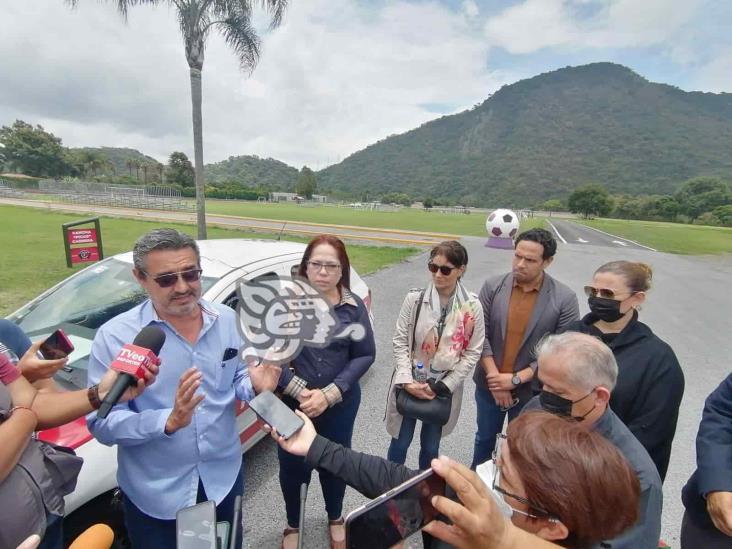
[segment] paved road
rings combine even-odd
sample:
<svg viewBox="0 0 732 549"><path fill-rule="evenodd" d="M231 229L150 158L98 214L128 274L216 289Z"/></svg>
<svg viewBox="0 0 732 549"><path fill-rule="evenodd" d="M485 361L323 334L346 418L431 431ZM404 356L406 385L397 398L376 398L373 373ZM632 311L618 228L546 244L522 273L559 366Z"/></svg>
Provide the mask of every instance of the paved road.
<svg viewBox="0 0 732 549"><path fill-rule="evenodd" d="M732 293L728 292L732 273L732 256L705 258L673 255L628 247L621 250L617 247L585 245L561 245L550 272L578 292L590 280L593 270L604 262L620 258L648 261L655 270L654 286L640 317L675 349L686 375L686 389L665 490L663 536L674 547L678 547L678 536L683 509L680 502L680 491L693 469L695 457L694 442L704 399L730 371L732 348L729 337L729 312L732 308ZM400 305L409 287L423 286L427 278L426 253L365 278L373 290L376 319L377 360L363 381L363 398L356 424L353 448L384 456L389 442L383 423L386 392L392 370L391 337ZM276 452L270 439L247 454L247 488L244 514L247 522L247 546L261 548L278 547L284 522L284 507L278 486ZM467 287L477 292L487 276L506 271L510 265L511 251L483 248L484 238L464 238L470 254L470 262L465 279ZM475 418L473 383L469 380L461 418L454 432L442 442L442 448L445 453L465 463L471 460ZM315 480L311 485L307 509L306 548L327 547L326 525L319 485ZM344 511L352 510L363 502L364 498L349 489L346 495ZM414 443L406 464L416 468L417 452ZM581 313L587 312L586 302L581 298Z"/></svg>
<svg viewBox="0 0 732 549"><path fill-rule="evenodd" d="M603 246L616 248L645 249L651 251L656 251L651 248L642 245L630 240L606 233L584 225L565 220L560 220L552 218L547 221L553 230L558 240L564 243L576 245L586 245Z"/></svg>

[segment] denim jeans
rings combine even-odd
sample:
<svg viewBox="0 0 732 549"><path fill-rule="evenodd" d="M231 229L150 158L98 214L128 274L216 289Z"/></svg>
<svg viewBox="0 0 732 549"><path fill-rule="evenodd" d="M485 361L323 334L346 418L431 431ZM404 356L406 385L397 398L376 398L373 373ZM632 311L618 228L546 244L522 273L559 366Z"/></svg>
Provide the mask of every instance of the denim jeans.
<svg viewBox="0 0 732 549"><path fill-rule="evenodd" d="M361 390L359 385L355 384L344 394L341 402L326 410L313 420L317 433L330 440L350 449L355 420L361 400ZM305 461L304 457L291 455L278 447L280 485L285 503L288 527L299 528L300 500L300 485L310 483L312 469ZM333 520L341 518L343 500L346 486L343 481L327 472L318 471L328 519ZM293 409L299 404L294 400L286 396L283 401Z"/></svg>
<svg viewBox="0 0 732 549"><path fill-rule="evenodd" d="M133 549L176 549L177 533L175 519L168 520L156 519L145 514L125 495L123 495L123 503L126 529ZM229 493L216 508L216 514L217 522L226 521L232 524L234 513L234 504L236 496L243 495L243 465ZM208 501L203 485L199 479L197 498L197 503ZM242 528L240 528L236 547L242 547Z"/></svg>
<svg viewBox="0 0 732 549"><path fill-rule="evenodd" d="M471 466L473 470L480 464L490 459L495 446L496 436L501 430L507 413L509 422L519 415L524 405L530 400L532 395L531 387L529 383L521 385L516 393L519 403L507 411L502 411L495 401L490 391L476 386L475 393L477 412L477 430L475 438L473 460Z"/></svg>
<svg viewBox="0 0 732 549"><path fill-rule="evenodd" d="M43 539L37 549L63 549L63 517L49 513L46 513L46 528Z"/></svg>
<svg viewBox="0 0 732 549"><path fill-rule="evenodd" d="M421 425L420 438L419 469L424 470L430 467L431 460L438 457L442 430L442 426L440 425L425 423L420 421ZM389 461L401 464L405 463L407 452L412 442L417 420L415 418L403 417L398 438L392 438L387 455Z"/></svg>

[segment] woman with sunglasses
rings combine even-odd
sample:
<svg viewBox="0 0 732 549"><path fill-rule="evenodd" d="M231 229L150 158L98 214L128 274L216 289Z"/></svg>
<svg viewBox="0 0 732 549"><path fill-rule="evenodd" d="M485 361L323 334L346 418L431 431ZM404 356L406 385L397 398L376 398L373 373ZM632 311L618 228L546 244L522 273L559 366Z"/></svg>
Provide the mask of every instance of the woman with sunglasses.
<svg viewBox="0 0 732 549"><path fill-rule="evenodd" d="M332 307L338 322L337 333L347 330L349 325L360 325L365 336L361 339L337 338L322 348L304 347L288 368L283 368L278 385L284 394L283 401L293 409L298 408L313 420L319 431L346 447L350 447L356 415L361 401L360 379L375 360L375 342L369 314L362 300L350 291L350 264L344 243L334 236L320 235L312 240L306 248L297 273L321 293ZM286 507L287 526L283 534L282 548L293 548L297 546L300 508L300 487L302 483L309 483L312 469L303 459L280 450L278 454L280 483ZM331 548L345 548L345 531L342 515L342 505L346 486L343 481L326 472L320 472L320 480L328 518Z"/></svg>
<svg viewBox="0 0 732 549"><path fill-rule="evenodd" d="M393 342L395 369L391 382L387 404L386 429L392 437L387 457L390 461L403 464L414 435L417 418L403 416L397 409L397 390L403 390L416 399L431 400L439 396L452 398L449 419L445 425L421 421L419 469L428 469L431 460L438 456L441 437L452 432L459 416L464 382L480 357L484 340L483 311L477 296L467 291L460 281L466 269L468 258L467 250L458 241L445 241L432 248L427 266L432 278L425 290L411 290L405 298L397 321ZM427 379L415 379L415 372Z"/></svg>
<svg viewBox="0 0 732 549"><path fill-rule="evenodd" d="M638 312L651 285L652 273L651 267L645 263L625 261L614 261L603 265L595 271L592 283L585 287L590 313L580 320L568 326L566 330L582 332L598 337L611 348L618 364L618 379L610 401L611 408L647 450L663 480L666 475L681 402L684 390L684 375L672 348L652 332L648 326L638 320Z"/></svg>

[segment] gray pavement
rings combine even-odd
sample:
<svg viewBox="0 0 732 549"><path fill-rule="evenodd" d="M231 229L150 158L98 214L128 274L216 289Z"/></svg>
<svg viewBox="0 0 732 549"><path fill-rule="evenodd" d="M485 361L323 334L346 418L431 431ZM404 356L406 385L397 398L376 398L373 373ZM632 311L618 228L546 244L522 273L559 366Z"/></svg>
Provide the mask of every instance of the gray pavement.
<svg viewBox="0 0 732 549"><path fill-rule="evenodd" d="M618 248L645 249L651 251L655 250L631 240L607 233L591 227L565 220L551 219L546 220L554 232L557 240L563 243L579 245L604 246L614 248Z"/></svg>
<svg viewBox="0 0 732 549"><path fill-rule="evenodd" d="M680 491L693 469L695 460L694 441L705 398L730 371L730 315L732 300L729 283L732 278L732 257L698 257L670 255L637 248L579 243L561 246L549 272L578 292L590 279L595 268L605 262L617 259L641 260L650 263L655 271L654 283L640 316L656 333L673 347L685 371L687 384L665 489L663 537L673 547L678 547L678 537L683 509L680 500ZM385 457L389 439L383 422L386 393L392 370L391 337L401 303L408 289L424 285L428 279L425 253L365 278L373 292L376 323L377 360L362 382L363 399L357 420L353 448ZM279 489L276 450L270 438L246 454L247 480L244 513L246 525L246 546L262 548L278 547L282 529L285 525L284 506ZM468 288L478 292L485 277L510 269L511 251L485 248L483 238L463 238L470 255L470 263L464 280ZM472 381L468 381L461 417L454 432L442 441L441 452L465 463L471 461L475 419L475 408ZM307 505L306 548L328 547L324 505L315 474ZM344 505L344 514L363 503L363 497L348 488ZM417 467L417 443L415 439L406 465ZM586 300L580 297L582 315L587 312Z"/></svg>

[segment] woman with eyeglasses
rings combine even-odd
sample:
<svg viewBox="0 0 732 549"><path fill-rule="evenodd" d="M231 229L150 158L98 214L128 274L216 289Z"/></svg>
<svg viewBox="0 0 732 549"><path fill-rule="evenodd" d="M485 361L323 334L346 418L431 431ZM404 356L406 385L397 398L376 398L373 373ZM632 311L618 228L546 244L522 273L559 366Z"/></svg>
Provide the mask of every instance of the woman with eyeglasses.
<svg viewBox="0 0 732 549"><path fill-rule="evenodd" d="M596 270L591 284L585 287L590 313L580 320L568 326L566 330L582 332L598 337L611 348L618 364L618 380L610 400L610 407L626 425L646 449L654 462L662 479L666 476L680 405L684 390L684 375L674 352L670 346L653 333L649 327L638 320L638 311L644 302L652 280L652 268L643 262L614 261L603 265Z"/></svg>
<svg viewBox="0 0 732 549"><path fill-rule="evenodd" d="M467 291L460 281L466 269L468 261L467 250L458 241L444 241L431 250L427 266L432 279L424 290L413 290L408 293L401 307L393 339L395 366L387 402L386 427L392 438L386 459L398 463L405 463L407 452L412 441L418 418L401 414L397 403L398 391L405 391L414 399L428 401L438 398L451 398L449 417L444 425L421 420L419 463L420 470L428 468L431 460L438 456L441 438L452 431L459 417L464 382L480 357L484 340L484 327L482 307L476 295Z"/></svg>
<svg viewBox="0 0 732 549"><path fill-rule="evenodd" d="M575 422L541 411L528 411L509 423L506 435L498 437L494 456L495 468L490 461L480 466L477 473L445 457L432 461L433 471L447 481L446 497L434 496L429 502L451 521L451 525L436 519L424 527L423 545L430 549L446 548L485 549L512 547L547 547L537 537L568 548L588 548L604 540L615 539L639 520L640 485L636 475L626 459L613 444L598 433L588 430ZM288 440L271 433L283 450L305 457L307 463L323 471L330 471L368 498L375 498L413 477L418 472L378 457L346 449L318 434L307 417L302 416L306 425ZM375 538L373 548L383 547Z"/></svg>
<svg viewBox="0 0 732 549"><path fill-rule="evenodd" d="M350 264L344 243L334 236L320 235L313 239L306 248L297 274L321 293L332 307L339 324L335 329L339 334L352 325L360 325L364 338L335 338L324 348L304 347L288 368L283 368L278 385L284 394L283 401L293 409L298 409L312 419L319 431L346 447L350 447L356 415L361 401L360 379L375 360L375 342L369 314L362 300L350 291ZM300 487L302 483L309 483L312 469L303 459L280 450L278 454L280 483L286 507L287 526L283 534L282 548L287 549L297 547L300 506ZM329 524L330 543L332 548L345 548L345 532L342 514L342 504L345 491L345 482L326 472L319 473Z"/></svg>

